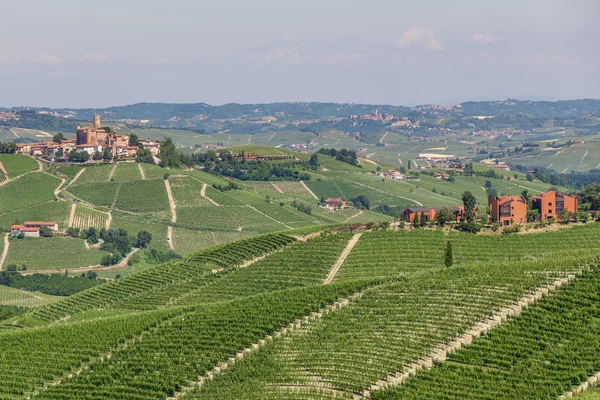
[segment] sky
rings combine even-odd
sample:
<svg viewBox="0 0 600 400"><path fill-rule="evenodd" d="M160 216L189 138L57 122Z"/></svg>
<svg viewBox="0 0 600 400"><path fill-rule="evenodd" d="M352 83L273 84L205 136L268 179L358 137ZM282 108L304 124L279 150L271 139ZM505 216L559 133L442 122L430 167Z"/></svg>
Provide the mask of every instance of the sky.
<svg viewBox="0 0 600 400"><path fill-rule="evenodd" d="M0 28L0 107L27 106L95 108L144 102L207 103L211 104L307 101L408 105L431 103L444 104L473 99L484 100L515 98L546 99L600 98L600 0L454 0L425 0L408 2L393 0L252 0L102 0L21 0L3 1Z"/></svg>

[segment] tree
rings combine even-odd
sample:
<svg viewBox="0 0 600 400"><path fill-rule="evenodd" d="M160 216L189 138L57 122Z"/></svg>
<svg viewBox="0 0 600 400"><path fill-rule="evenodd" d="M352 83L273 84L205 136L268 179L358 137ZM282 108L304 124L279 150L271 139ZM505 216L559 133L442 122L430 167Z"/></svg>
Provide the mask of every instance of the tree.
<svg viewBox="0 0 600 400"><path fill-rule="evenodd" d="M59 133L53 136L53 142L58 143L60 144L65 138L63 134L61 133Z"/></svg>
<svg viewBox="0 0 600 400"><path fill-rule="evenodd" d="M446 245L445 252L444 261L447 268L451 267L453 264L453 255L452 246L451 242L448 241Z"/></svg>
<svg viewBox="0 0 600 400"><path fill-rule="evenodd" d="M53 235L51 229L46 226L41 226L39 230L40 236L43 237L52 237Z"/></svg>
<svg viewBox="0 0 600 400"><path fill-rule="evenodd" d="M85 231L85 235L88 242L92 244L94 244L98 243L98 235L97 230L93 227L91 227Z"/></svg>
<svg viewBox="0 0 600 400"><path fill-rule="evenodd" d="M449 208L444 207L436 214L435 219L436 223L441 227L445 226L445 225L453 220L453 218L452 213L447 209Z"/></svg>
<svg viewBox="0 0 600 400"><path fill-rule="evenodd" d="M325 206L326 202L324 196L321 196L319 203L319 205L324 206Z"/></svg>
<svg viewBox="0 0 600 400"><path fill-rule="evenodd" d="M141 248L146 248L150 243L152 239L152 235L150 232L144 231L139 231L137 237L136 247Z"/></svg>
<svg viewBox="0 0 600 400"><path fill-rule="evenodd" d="M475 219L475 215L476 199L474 195L469 191L465 191L462 196L462 200L465 211L465 215L467 223L472 223Z"/></svg>
<svg viewBox="0 0 600 400"><path fill-rule="evenodd" d="M420 217L420 225L421 227L425 227L427 224L427 218L425 213L423 212L421 212Z"/></svg>
<svg viewBox="0 0 600 400"><path fill-rule="evenodd" d="M309 166L312 168L310 169L317 170L319 166L318 155L315 153L313 154L312 154L309 161Z"/></svg>
<svg viewBox="0 0 600 400"><path fill-rule="evenodd" d="M471 176L474 174L473 163L468 163L464 165L463 171L463 175L466 176Z"/></svg>
<svg viewBox="0 0 600 400"><path fill-rule="evenodd" d="M139 149L136 153L136 162L141 163L145 163L154 164L154 158L149 150L145 149L141 148L143 149Z"/></svg>
<svg viewBox="0 0 600 400"><path fill-rule="evenodd" d="M132 133L129 138L129 145L132 146L137 146L141 149L143 149L143 144L140 142L138 137L137 134L133 133Z"/></svg>
<svg viewBox="0 0 600 400"><path fill-rule="evenodd" d="M108 161L112 160L113 156L111 152L108 148L105 148L103 153L103 157L102 157L104 161Z"/></svg>
<svg viewBox="0 0 600 400"><path fill-rule="evenodd" d="M531 182L532 180L533 182L534 178L532 174L528 173L526 175L526 179Z"/></svg>
<svg viewBox="0 0 600 400"><path fill-rule="evenodd" d="M363 209L370 209L370 201L363 195L359 195L351 200L356 208Z"/></svg>
<svg viewBox="0 0 600 400"><path fill-rule="evenodd" d="M177 150L174 143L170 137L165 137L165 139L160 142L160 151L158 157L161 160L159 164L162 167L177 168L180 166L181 160L180 154Z"/></svg>
<svg viewBox="0 0 600 400"><path fill-rule="evenodd" d="M89 160L90 156L86 151L78 152L76 150L72 150L69 154L69 157L71 161L78 162L86 162Z"/></svg>
<svg viewBox="0 0 600 400"><path fill-rule="evenodd" d="M103 154L101 152L97 151L95 151L93 155L93 160L101 160L103 158Z"/></svg>

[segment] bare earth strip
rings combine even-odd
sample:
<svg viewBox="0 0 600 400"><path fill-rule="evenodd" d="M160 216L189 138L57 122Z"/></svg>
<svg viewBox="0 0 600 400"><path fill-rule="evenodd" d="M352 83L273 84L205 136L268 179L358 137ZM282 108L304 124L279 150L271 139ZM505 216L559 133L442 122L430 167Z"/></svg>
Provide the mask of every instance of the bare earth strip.
<svg viewBox="0 0 600 400"><path fill-rule="evenodd" d="M315 199L319 199L311 189L306 185L304 181L300 181L300 182L304 187Z"/></svg>
<svg viewBox="0 0 600 400"><path fill-rule="evenodd" d="M436 361L445 361L449 353L457 351L465 345L471 344L473 339L501 325L506 322L509 316L516 316L520 315L523 309L546 296L551 295L556 292L559 288L575 279L575 275L569 275L568 277L555 280L552 284L546 286L542 286L533 293L523 296L520 300L497 311L489 318L478 323L461 335L457 336L448 344L435 348L426 356L421 358L416 362L405 366L401 372L391 375L385 380L380 380L362 393L365 398L370 398L370 393L375 390L393 387L400 385L406 381L412 375L416 375L420 370L431 369Z"/></svg>
<svg viewBox="0 0 600 400"><path fill-rule="evenodd" d="M68 222L68 225L67 225L69 228L73 226L74 218L75 217L76 205L74 202L71 207L70 214ZM86 242L87 244L87 241Z"/></svg>
<svg viewBox="0 0 600 400"><path fill-rule="evenodd" d="M210 371L203 376L199 376L197 382L189 382L189 386L184 387L172 397L168 397L167 400L178 400L196 388L201 388L205 383L209 382L219 375L235 365L238 361L243 359L246 356L259 350L275 338L280 338L286 336L315 322L320 320L326 315L347 306L362 295L362 292L358 292L347 298L341 299L334 303L295 321L273 333L273 335L268 335L259 340L251 346L243 349L234 356L216 366Z"/></svg>
<svg viewBox="0 0 600 400"><path fill-rule="evenodd" d="M5 168L2 163L1 161L0 164L0 171L4 173L4 175L8 177L8 174Z"/></svg>
<svg viewBox="0 0 600 400"><path fill-rule="evenodd" d="M271 182L272 185L277 191L278 192L282 194L285 193L273 182Z"/></svg>
<svg viewBox="0 0 600 400"><path fill-rule="evenodd" d="M174 251L175 249L175 247L173 241L173 230L172 226L168 226L167 235L167 239L170 249Z"/></svg>
<svg viewBox="0 0 600 400"><path fill-rule="evenodd" d="M170 183L171 182L167 179L164 180L169 202L170 208L172 216L171 222L175 223L177 219L176 212L176 206L172 193Z"/></svg>
<svg viewBox="0 0 600 400"><path fill-rule="evenodd" d="M293 229L294 228L290 226L280 221L279 221L263 212L250 205L246 205L250 208L255 211L272 220L284 226L289 229Z"/></svg>
<svg viewBox="0 0 600 400"><path fill-rule="evenodd" d="M20 138L20 137L11 127L10 131L18 138Z"/></svg>
<svg viewBox="0 0 600 400"><path fill-rule="evenodd" d="M77 181L81 175L85 172L86 168L82 168L75 176L72 180L66 187L67 188Z"/></svg>
<svg viewBox="0 0 600 400"><path fill-rule="evenodd" d="M0 256L0 269L1 271L5 260L8 253L10 243L9 242L9 233L6 233L4 237L4 245L2 253Z"/></svg>
<svg viewBox="0 0 600 400"><path fill-rule="evenodd" d="M346 247L342 252L335 263L326 279L323 282L323 284L330 284L334 279L337 273L344 262L354 247L357 243L361 236L361 232L353 236L349 241Z"/></svg>
<svg viewBox="0 0 600 400"><path fill-rule="evenodd" d="M55 198L58 198L60 192L62 187L66 182L67 181L63 178L61 178L61 182L58 187L54 190L54 194Z"/></svg>
<svg viewBox="0 0 600 400"><path fill-rule="evenodd" d="M146 180L145 172L144 171L142 167L141 163L139 163L137 164L142 178L142 180Z"/></svg>
<svg viewBox="0 0 600 400"><path fill-rule="evenodd" d="M106 229L109 229L110 227L110 225L112 221L112 211L109 211L108 216L106 223Z"/></svg>
<svg viewBox="0 0 600 400"><path fill-rule="evenodd" d="M583 393L588 388L596 386L600 380L600 372L590 377L587 381L586 381L576 388L558 397L560 399L570 398Z"/></svg>
<svg viewBox="0 0 600 400"><path fill-rule="evenodd" d="M211 197L206 196L206 191L207 185L208 184L204 183L201 189L201 197L205 198L209 201L216 206L220 206L217 202L210 198Z"/></svg>
<svg viewBox="0 0 600 400"><path fill-rule="evenodd" d="M112 181L111 180L113 177L115 173L117 168L117 164L115 163L108 177L108 181Z"/></svg>

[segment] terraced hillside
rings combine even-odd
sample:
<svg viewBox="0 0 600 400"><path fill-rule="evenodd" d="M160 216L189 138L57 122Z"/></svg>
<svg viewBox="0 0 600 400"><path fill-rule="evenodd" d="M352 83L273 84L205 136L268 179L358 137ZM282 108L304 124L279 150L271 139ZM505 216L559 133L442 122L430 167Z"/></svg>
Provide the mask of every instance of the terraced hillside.
<svg viewBox="0 0 600 400"><path fill-rule="evenodd" d="M503 237L421 231L411 232L393 230L336 232L324 229L309 235L272 233L201 250L183 259L162 264L35 308L23 315L1 322L0 339L5 350L0 365L3 377L0 387L3 398L78 399L226 399L495 398L556 398L577 388L600 371L597 324L598 286L600 282L596 247L600 226L593 224L553 232ZM443 249L450 240L455 250L455 265L449 268L444 267Z"/></svg>

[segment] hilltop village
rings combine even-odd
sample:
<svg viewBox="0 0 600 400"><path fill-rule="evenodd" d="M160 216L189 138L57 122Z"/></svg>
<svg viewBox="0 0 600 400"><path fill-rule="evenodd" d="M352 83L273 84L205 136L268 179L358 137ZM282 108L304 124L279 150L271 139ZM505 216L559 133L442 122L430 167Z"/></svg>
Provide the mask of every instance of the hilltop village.
<svg viewBox="0 0 600 400"><path fill-rule="evenodd" d="M57 137L51 142L17 143L17 153L43 157L56 162L98 160L124 160L133 159L141 148L147 150L156 158L160 149L159 141L136 138L134 143L131 136L119 134L109 127L101 127L101 120L99 115L94 115L92 126L77 126L75 138L69 139Z"/></svg>

